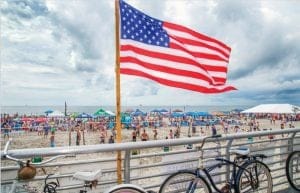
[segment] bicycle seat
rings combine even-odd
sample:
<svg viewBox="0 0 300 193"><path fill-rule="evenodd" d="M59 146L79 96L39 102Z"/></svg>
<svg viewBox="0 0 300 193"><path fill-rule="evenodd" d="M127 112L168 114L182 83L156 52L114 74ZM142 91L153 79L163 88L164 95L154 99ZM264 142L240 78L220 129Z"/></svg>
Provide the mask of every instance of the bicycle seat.
<svg viewBox="0 0 300 193"><path fill-rule="evenodd" d="M233 149L232 147L229 151L230 153L234 153L234 154L246 156L247 155L250 153L250 149L247 147L238 147L236 148L235 146Z"/></svg>
<svg viewBox="0 0 300 193"><path fill-rule="evenodd" d="M100 170L96 170L98 171L90 172L77 172L73 174L73 178L84 181L94 181L100 178L102 174L102 171Z"/></svg>

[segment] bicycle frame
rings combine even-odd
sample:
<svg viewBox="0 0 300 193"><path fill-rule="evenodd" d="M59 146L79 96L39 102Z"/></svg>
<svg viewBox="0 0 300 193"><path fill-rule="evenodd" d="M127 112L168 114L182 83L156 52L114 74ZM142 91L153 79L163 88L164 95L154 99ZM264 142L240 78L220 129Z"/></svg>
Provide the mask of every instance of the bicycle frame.
<svg viewBox="0 0 300 193"><path fill-rule="evenodd" d="M214 189L215 190L220 193L222 193L222 190L221 190L217 187L215 182L213 179L213 178L210 173L211 172L217 168L222 168L220 167L229 165L232 166L232 170L231 175L229 182L227 182L229 186L228 188L231 189L235 189L237 172L241 169L242 169L249 173L250 179L252 182L253 178L252 173L242 166L248 163L253 159L257 159L253 157L246 157L249 159L243 160L243 161L241 165L238 165L236 159L233 161L228 160L224 158L216 158L215 160L219 162L219 163L204 168L200 168L196 169L196 173L195 171L197 177L204 177L201 173L203 172L208 179L210 184L211 184ZM189 193L193 193L196 188L197 183L197 179L190 184L187 192ZM256 173L257 176L257 170L255 173Z"/></svg>

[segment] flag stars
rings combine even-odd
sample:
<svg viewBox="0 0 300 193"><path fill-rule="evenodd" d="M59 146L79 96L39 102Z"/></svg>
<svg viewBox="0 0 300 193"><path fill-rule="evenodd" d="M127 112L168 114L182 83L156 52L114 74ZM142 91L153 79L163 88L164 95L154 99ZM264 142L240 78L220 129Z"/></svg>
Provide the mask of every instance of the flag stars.
<svg viewBox="0 0 300 193"><path fill-rule="evenodd" d="M124 3L120 3L121 17L121 35L122 39L129 39L147 44L166 47L169 46L169 38L167 34L163 29L162 24L164 24L160 21L150 17L142 13L123 2Z"/></svg>

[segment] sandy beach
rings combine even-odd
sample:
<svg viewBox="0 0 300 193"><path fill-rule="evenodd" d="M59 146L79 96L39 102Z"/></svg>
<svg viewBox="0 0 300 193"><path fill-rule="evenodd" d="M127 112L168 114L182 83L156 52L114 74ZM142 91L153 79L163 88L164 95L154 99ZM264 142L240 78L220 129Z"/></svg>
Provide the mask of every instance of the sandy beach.
<svg viewBox="0 0 300 193"><path fill-rule="evenodd" d="M50 134L46 138L42 135L40 135L36 132L11 132L10 137L13 141L11 144L10 149L38 148L50 147ZM85 145L91 145L100 143L100 131L85 131L83 135L81 131L82 139L84 134ZM65 146L69 146L69 131L55 131L55 146L58 147ZM280 121L276 121L275 125L270 123L270 120L266 119L256 119L259 123L259 130L270 129L275 130L280 129L281 126ZM169 135L171 129L174 133L177 127L166 126L168 127L161 127L157 129L158 133L158 139L165 139L165 137ZM122 129L122 141L127 142L131 141L131 137L133 129ZM191 136L211 135L211 126L207 129L203 126L202 126L204 133L200 133L200 126L196 126L196 133ZM154 140L154 135L153 128L146 127L141 129L141 133L144 128L149 137L149 140ZM189 127L187 126L182 126L180 129L181 133L180 138L184 137L188 137ZM76 136L76 132L74 130L71 134L71 145L75 145ZM237 132L242 132L247 131L251 128L247 125L242 125ZM224 132L221 125L216 125L218 135L219 134L223 134ZM229 125L228 133L235 133L236 131L233 125ZM6 143L7 139L3 139L3 134L2 133L1 144L1 150ZM108 143L108 139L112 132L111 130L107 130L107 136L105 139L105 143ZM296 129L300 127L300 120L292 123ZM137 141L141 141L141 137L137 137ZM83 145L83 138L80 142L80 145ZM286 124L284 128L288 128L288 124ZM192 134L192 129L190 129L190 133Z"/></svg>

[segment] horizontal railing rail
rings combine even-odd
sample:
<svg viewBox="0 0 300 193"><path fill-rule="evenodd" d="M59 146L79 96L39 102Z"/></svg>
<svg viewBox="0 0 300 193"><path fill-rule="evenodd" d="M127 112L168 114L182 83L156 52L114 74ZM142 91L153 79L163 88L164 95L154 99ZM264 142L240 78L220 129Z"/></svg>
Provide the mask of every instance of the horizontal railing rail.
<svg viewBox="0 0 300 193"><path fill-rule="evenodd" d="M78 159L66 159L46 164L44 168L55 174L50 179L58 178L63 181L59 189L62 193L72 189L76 190L83 187L83 183L78 181L72 181L72 176L75 171L81 171L94 170L90 168L103 167L103 177L99 184L101 191L117 183L116 170L116 151L122 151L123 166L122 170L124 183L132 183L140 185L147 189L152 189L157 190L164 179L172 173L179 169L186 168L197 168L198 156L196 148L186 149L186 144L193 144L194 147L203 140L203 137L186 138L137 142L130 142L119 144L107 144L45 148L20 149L8 150L9 155L22 159L27 159L36 156L47 157L72 154L79 156ZM272 174L275 192L280 191L289 186L285 176L285 161L289 153L295 149L300 149L300 129L294 128L292 129L276 130L272 130L232 134L223 134L220 139L221 145L220 149L221 155L229 159L233 157L229 153L230 147L248 145L253 153L265 153L269 157L263 161L270 167ZM15 178L18 168L16 165L8 165L2 164L1 170L1 190L5 185L9 186ZM220 182L224 182L229 176L230 167L226 167L215 174L220 176ZM210 151L214 149L213 143L217 139L209 139L203 150ZM32 182L40 182L39 187L47 175L39 173ZM168 152L164 152L163 147L168 147L172 148ZM266 137L270 135L276 136L272 140ZM1 157L2 163L5 159L1 150ZM137 150L139 150L137 155L132 154ZM87 160L87 155L92 155ZM248 140L254 137L254 141ZM57 169L60 173L56 173ZM284 133L284 138L281 137ZM213 155L207 157L213 157Z"/></svg>

